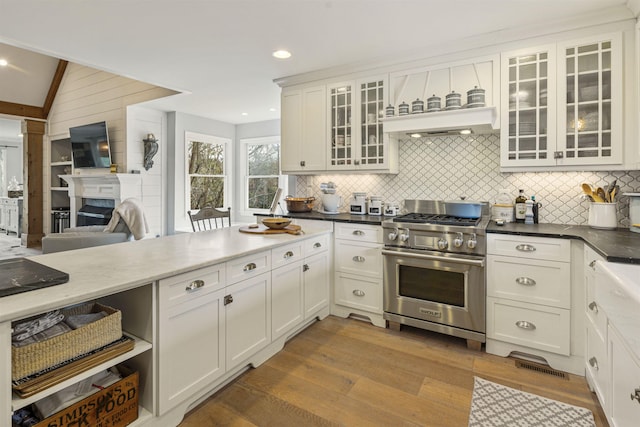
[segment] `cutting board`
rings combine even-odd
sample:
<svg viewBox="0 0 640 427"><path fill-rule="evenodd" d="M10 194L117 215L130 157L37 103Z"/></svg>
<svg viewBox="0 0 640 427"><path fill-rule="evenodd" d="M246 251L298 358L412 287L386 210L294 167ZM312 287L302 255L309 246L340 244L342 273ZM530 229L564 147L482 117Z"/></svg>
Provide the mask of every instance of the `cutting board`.
<svg viewBox="0 0 640 427"><path fill-rule="evenodd" d="M282 229L271 229L261 224L256 227L243 226L239 228L240 232L255 234L283 234L285 233L297 235L302 233L301 226L297 225L289 225Z"/></svg>

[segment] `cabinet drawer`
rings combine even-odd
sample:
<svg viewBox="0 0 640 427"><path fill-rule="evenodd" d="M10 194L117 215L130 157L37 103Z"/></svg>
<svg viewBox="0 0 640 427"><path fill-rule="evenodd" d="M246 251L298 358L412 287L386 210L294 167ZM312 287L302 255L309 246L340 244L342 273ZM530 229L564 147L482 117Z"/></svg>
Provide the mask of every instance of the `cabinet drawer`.
<svg viewBox="0 0 640 427"><path fill-rule="evenodd" d="M275 268L284 265L303 260L303 242L297 242L297 243L276 248L271 250L272 268Z"/></svg>
<svg viewBox="0 0 640 427"><path fill-rule="evenodd" d="M271 268L271 251L267 251L249 255L231 260L226 263L226 272L228 285L245 279L250 278L270 270Z"/></svg>
<svg viewBox="0 0 640 427"><path fill-rule="evenodd" d="M382 313L382 301L383 297L382 282L376 279L369 279L338 272L336 273L335 294L334 296L336 304L342 305L375 313Z"/></svg>
<svg viewBox="0 0 640 427"><path fill-rule="evenodd" d="M337 240L335 244L335 260L336 270L345 273L357 274L380 278L382 275L382 246L376 243L372 243Z"/></svg>
<svg viewBox="0 0 640 427"><path fill-rule="evenodd" d="M225 271L224 264L220 264L200 269L168 278L159 281L159 300L162 307L171 307L203 296L222 288L226 285L225 280Z"/></svg>
<svg viewBox="0 0 640 427"><path fill-rule="evenodd" d="M487 294L490 296L569 309L571 305L570 296L570 284L571 272L569 263L539 260L528 260L524 261L520 258L490 255L486 258L488 262L487 271Z"/></svg>
<svg viewBox="0 0 640 427"><path fill-rule="evenodd" d="M335 239L342 239L366 242L381 243L383 242L382 235L382 226L364 224L342 223L335 223Z"/></svg>
<svg viewBox="0 0 640 427"><path fill-rule="evenodd" d="M570 247L571 241L568 239L558 239L538 237L494 234L488 234L487 243L487 254L511 256L530 259L538 259L555 261L570 262Z"/></svg>
<svg viewBox="0 0 640 427"><path fill-rule="evenodd" d="M308 239L303 242L304 246L304 255L307 256L313 255L315 253L320 253L328 250L330 243L330 236L328 233L323 235L319 235L312 238Z"/></svg>
<svg viewBox="0 0 640 427"><path fill-rule="evenodd" d="M605 340L589 325L586 336L586 348L585 367L587 375L591 378L595 390L601 405L606 411L607 397L607 392L609 385L609 379L607 353L607 345Z"/></svg>
<svg viewBox="0 0 640 427"><path fill-rule="evenodd" d="M545 351L569 356L570 349L570 311L568 310L489 297L487 301L487 337L494 339Z"/></svg>

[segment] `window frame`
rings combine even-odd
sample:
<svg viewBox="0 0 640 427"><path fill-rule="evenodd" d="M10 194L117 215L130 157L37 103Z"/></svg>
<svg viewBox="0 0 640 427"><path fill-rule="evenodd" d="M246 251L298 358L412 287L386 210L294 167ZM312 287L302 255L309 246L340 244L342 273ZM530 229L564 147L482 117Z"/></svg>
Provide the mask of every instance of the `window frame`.
<svg viewBox="0 0 640 427"><path fill-rule="evenodd" d="M264 145L277 144L279 153L278 177L278 186L283 189L283 194L287 194L287 176L282 174L282 163L281 140L280 136L267 136L269 137L247 138L243 138L239 140L240 144L240 173L242 177L243 184L240 190L240 196L243 216L252 216L257 213L269 214L269 208L263 209L249 208L249 171L248 160L249 162L248 149L250 145ZM259 175L259 177L277 177L274 175Z"/></svg>
<svg viewBox="0 0 640 427"><path fill-rule="evenodd" d="M224 181L223 188L223 199L226 205L220 208L232 207L232 202L230 189L233 188L233 176L232 172L233 168L233 160L232 139L189 131L185 131L184 156L185 178L185 206L187 211L192 211L191 206L191 175L189 172L189 143L193 141L219 145L223 146L223 175L195 175L193 176L222 177Z"/></svg>

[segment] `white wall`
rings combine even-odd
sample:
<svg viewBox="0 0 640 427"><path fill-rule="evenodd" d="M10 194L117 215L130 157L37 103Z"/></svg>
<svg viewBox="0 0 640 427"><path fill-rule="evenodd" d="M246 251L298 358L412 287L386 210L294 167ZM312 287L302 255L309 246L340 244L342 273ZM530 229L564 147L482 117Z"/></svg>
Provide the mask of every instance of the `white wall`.
<svg viewBox="0 0 640 427"><path fill-rule="evenodd" d="M186 165L185 152L185 132L192 132L236 140L236 129L235 125L205 118L177 112L170 112L167 117L167 146L168 150L167 159L167 234L173 234L178 230L190 231L191 227L187 214L187 208L184 195L186 187L185 178Z"/></svg>

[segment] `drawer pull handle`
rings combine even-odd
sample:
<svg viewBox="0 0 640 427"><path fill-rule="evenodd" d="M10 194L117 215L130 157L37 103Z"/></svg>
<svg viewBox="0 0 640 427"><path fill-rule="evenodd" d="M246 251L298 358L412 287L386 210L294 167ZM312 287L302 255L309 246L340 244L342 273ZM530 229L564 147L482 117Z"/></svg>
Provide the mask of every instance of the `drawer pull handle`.
<svg viewBox="0 0 640 427"><path fill-rule="evenodd" d="M588 308L592 311L597 314L598 312L598 307L595 301L591 301L593 302L589 303Z"/></svg>
<svg viewBox="0 0 640 427"><path fill-rule="evenodd" d="M232 295L225 295L223 301L225 306L233 302L233 298Z"/></svg>
<svg viewBox="0 0 640 427"><path fill-rule="evenodd" d="M361 262L359 263L365 262L365 257L361 256L355 256L352 258L354 262Z"/></svg>
<svg viewBox="0 0 640 427"><path fill-rule="evenodd" d="M184 289L187 291L192 291L201 288L205 285L205 282L202 280L194 280Z"/></svg>
<svg viewBox="0 0 640 427"><path fill-rule="evenodd" d="M526 277L519 277L515 279L516 283L523 286L534 286L536 285L536 281L534 279Z"/></svg>
<svg viewBox="0 0 640 427"><path fill-rule="evenodd" d="M294 256L294 253L291 251L287 251L284 255L283 257L286 259L290 258Z"/></svg>
<svg viewBox="0 0 640 427"><path fill-rule="evenodd" d="M599 370L598 363L596 357L591 357L588 362L589 362L590 366L596 370L596 371Z"/></svg>
<svg viewBox="0 0 640 427"><path fill-rule="evenodd" d="M521 244L516 246L516 250L523 252L533 252L537 249L532 245L526 244Z"/></svg>
<svg viewBox="0 0 640 427"><path fill-rule="evenodd" d="M365 233L363 231L359 230L355 230L351 233L354 235L359 236L363 236Z"/></svg>
<svg viewBox="0 0 640 427"><path fill-rule="evenodd" d="M593 259L595 260L593 260L589 263L589 267L590 267L595 270L595 267L597 260Z"/></svg>
<svg viewBox="0 0 640 427"><path fill-rule="evenodd" d="M245 265L243 269L244 273L245 272L251 271L257 268L257 265L254 263L250 263L246 265Z"/></svg>
<svg viewBox="0 0 640 427"><path fill-rule="evenodd" d="M361 290L355 289L357 290L353 290L353 294L356 296L361 297L365 296L365 292Z"/></svg>
<svg viewBox="0 0 640 427"><path fill-rule="evenodd" d="M637 400L639 404L640 402L640 388L637 388L633 391L635 392L631 394L631 400Z"/></svg>
<svg viewBox="0 0 640 427"><path fill-rule="evenodd" d="M322 244L318 242L316 242L313 246L313 248L317 249L318 248L322 247Z"/></svg>
<svg viewBox="0 0 640 427"><path fill-rule="evenodd" d="M536 328L535 324L532 323L527 321L521 321L523 320L515 322L515 325L519 328L527 330L535 330Z"/></svg>

